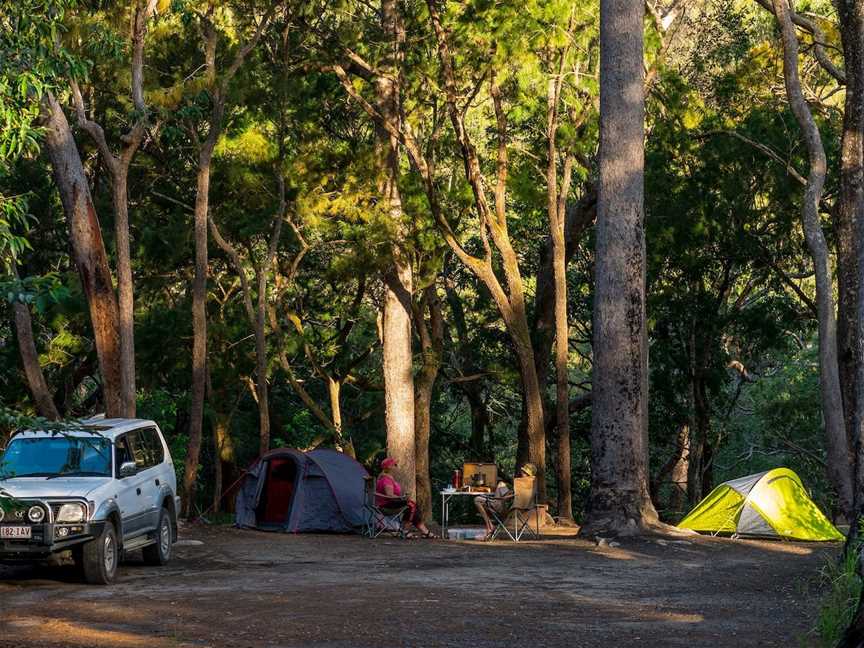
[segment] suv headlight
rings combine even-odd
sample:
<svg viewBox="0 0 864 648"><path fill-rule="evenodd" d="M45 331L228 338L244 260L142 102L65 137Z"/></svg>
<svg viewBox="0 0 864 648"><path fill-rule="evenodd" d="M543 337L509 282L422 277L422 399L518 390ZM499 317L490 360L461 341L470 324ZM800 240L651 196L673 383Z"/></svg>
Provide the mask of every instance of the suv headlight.
<svg viewBox="0 0 864 648"><path fill-rule="evenodd" d="M29 508L27 515L31 523L37 524L40 523L44 520L45 516L45 510L41 506L35 505Z"/></svg>
<svg viewBox="0 0 864 648"><path fill-rule="evenodd" d="M68 503L61 506L57 514L55 522L60 523L74 523L83 522L86 517L86 510L84 504L72 503Z"/></svg>

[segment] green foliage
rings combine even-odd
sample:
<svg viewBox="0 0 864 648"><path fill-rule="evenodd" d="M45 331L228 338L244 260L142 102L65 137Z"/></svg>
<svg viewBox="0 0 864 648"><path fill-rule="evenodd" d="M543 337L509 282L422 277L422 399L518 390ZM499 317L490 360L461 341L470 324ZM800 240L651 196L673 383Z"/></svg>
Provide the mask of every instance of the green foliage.
<svg viewBox="0 0 864 648"><path fill-rule="evenodd" d="M826 511L834 510L834 497L824 480L825 460L823 442L818 433L822 428L818 362L818 353L815 341L809 341L804 348L792 353L778 355L767 359L765 368L756 383L743 387L727 419L720 424L720 432L725 440L717 460L717 482L746 474L758 472L778 466L785 466L794 470L808 487L812 498Z"/></svg>
<svg viewBox="0 0 864 648"><path fill-rule="evenodd" d="M834 558L828 558L820 573L820 583L824 593L813 631L820 647L831 648L836 646L854 617L862 591L862 582L858 570L860 555L860 545L844 553L839 561Z"/></svg>
<svg viewBox="0 0 864 648"><path fill-rule="evenodd" d="M403 220L391 219L381 186L375 123L346 93L328 65L344 61L345 46L375 67L391 52L375 6L353 1L288 3L226 89L227 110L211 167L210 216L239 251L254 304L258 297L257 269L265 259L284 182L286 217L266 279L266 339L273 446L305 446L328 435L291 386L279 356L326 415L329 411L328 377L340 377L343 425L361 460L371 464L385 449L379 317L385 275L397 249L413 263L415 293L436 284L445 317L443 362L432 405L432 475L441 485L464 459L493 459L512 475L522 408L520 378L506 327L488 290L449 251L431 217L425 187L404 153L399 159ZM647 102L646 221L651 379L650 430L653 475L669 460L680 425L702 416L698 432L714 452L714 482L784 463L798 472L824 507L833 503L825 482L812 314L779 274L804 275L809 265L797 215L802 190L785 167L748 142L762 143L794 169L804 169L803 149L782 95L773 21L761 7L726 0L689 8L680 29L665 33L646 20L646 65L656 73ZM98 365L85 301L68 252L68 234L46 161L38 151L40 98L49 90L69 109L68 79L76 78L108 141L116 144L138 116L129 98L129 4L64 0L0 0L0 259L16 262L24 279L0 278L0 301L33 305L34 332L45 376L67 416L83 416L99 409ZM496 178L499 137L490 84L494 74L507 120L506 226L519 261L531 325L539 272L549 251L546 194L548 84L563 69L557 148L575 160L569 205L593 191L598 137L598 4L557 1L508 2L440 2L466 125L491 197ZM205 72L200 24L208 5L184 0L161 0L147 35L144 93L152 119L129 175L139 415L157 420L165 432L179 471L187 454L191 332L190 287L194 254L192 217L201 141L207 134L215 89ZM235 266L216 245L211 245L208 284L208 400L198 493L209 501L216 456L212 436L215 421L227 419L239 469L258 455L257 405L249 384L255 373L255 348ZM434 164L434 179L443 211L466 250L483 256L485 243L457 141L443 102L441 65L425 1L399 2L405 18L406 48L400 76L404 121ZM576 244L568 270L571 398L590 388L593 246L590 229ZM265 2L214 4L218 69L223 72L250 34ZM116 259L111 185L89 136L75 130L111 263ZM589 487L589 408L573 416L573 484L577 518ZM833 166L838 152L840 94L825 90L818 116ZM0 374L0 399L12 409L33 410L17 371ZM0 364L18 367L10 308L0 318ZM374 106L376 84L351 67L354 88ZM814 93L830 86L821 71L801 66ZM805 278L795 285L812 298L812 281ZM748 370L750 382L729 366L737 362ZM503 277L500 255L492 253L493 268ZM829 178L827 198L836 196L836 179ZM415 369L423 360L415 338ZM694 403L694 383L705 403Z"/></svg>

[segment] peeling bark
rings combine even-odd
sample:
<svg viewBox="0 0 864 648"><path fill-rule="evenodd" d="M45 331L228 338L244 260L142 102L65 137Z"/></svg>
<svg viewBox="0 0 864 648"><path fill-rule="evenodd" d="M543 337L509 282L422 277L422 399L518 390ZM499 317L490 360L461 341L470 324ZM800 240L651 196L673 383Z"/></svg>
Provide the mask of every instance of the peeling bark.
<svg viewBox="0 0 864 648"><path fill-rule="evenodd" d="M102 382L106 416L122 416L124 412L121 385L121 372L118 307L99 220L94 207L83 165L64 111L54 96L49 93L43 99L43 115L46 128L45 143L51 162L54 181L58 189L68 225L73 258L87 301Z"/></svg>

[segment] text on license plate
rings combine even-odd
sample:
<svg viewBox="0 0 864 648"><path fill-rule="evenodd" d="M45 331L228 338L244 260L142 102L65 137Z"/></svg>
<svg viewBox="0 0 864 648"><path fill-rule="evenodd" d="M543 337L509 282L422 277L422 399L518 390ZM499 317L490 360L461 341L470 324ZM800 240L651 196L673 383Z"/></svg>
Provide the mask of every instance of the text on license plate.
<svg viewBox="0 0 864 648"><path fill-rule="evenodd" d="M31 527L23 526L0 526L0 539L30 539L32 535L32 531Z"/></svg>

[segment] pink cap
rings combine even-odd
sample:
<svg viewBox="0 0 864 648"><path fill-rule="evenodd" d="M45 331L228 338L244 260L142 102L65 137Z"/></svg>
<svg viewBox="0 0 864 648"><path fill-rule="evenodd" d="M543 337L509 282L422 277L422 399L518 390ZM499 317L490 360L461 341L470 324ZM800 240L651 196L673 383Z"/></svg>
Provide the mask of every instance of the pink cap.
<svg viewBox="0 0 864 648"><path fill-rule="evenodd" d="M391 457L386 457L381 463L382 468L387 469L398 465L397 461Z"/></svg>

